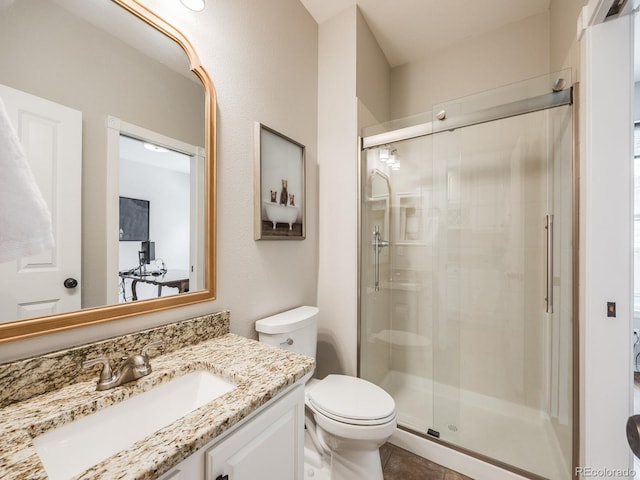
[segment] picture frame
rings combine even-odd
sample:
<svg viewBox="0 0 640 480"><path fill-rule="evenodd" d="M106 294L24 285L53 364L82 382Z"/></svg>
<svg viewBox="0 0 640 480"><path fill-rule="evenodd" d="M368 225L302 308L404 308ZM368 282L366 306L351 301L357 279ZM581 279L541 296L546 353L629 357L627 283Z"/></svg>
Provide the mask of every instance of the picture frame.
<svg viewBox="0 0 640 480"><path fill-rule="evenodd" d="M120 196L119 199L119 241L149 241L149 218L150 202L146 200Z"/></svg>
<svg viewBox="0 0 640 480"><path fill-rule="evenodd" d="M304 240L306 233L305 159L306 155L306 146L256 121L255 128L254 221L254 240Z"/></svg>

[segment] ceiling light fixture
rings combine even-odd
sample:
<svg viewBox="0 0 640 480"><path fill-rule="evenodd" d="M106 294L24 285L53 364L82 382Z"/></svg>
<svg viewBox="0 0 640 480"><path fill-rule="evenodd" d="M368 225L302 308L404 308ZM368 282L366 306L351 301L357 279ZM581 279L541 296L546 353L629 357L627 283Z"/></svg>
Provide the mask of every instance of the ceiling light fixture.
<svg viewBox="0 0 640 480"><path fill-rule="evenodd" d="M390 149L388 146L383 146L379 151L379 159L381 162L386 164L389 161Z"/></svg>
<svg viewBox="0 0 640 480"><path fill-rule="evenodd" d="M143 145L145 149L155 152L160 153L165 153L169 151L168 149L151 143L145 142L144 141Z"/></svg>
<svg viewBox="0 0 640 480"><path fill-rule="evenodd" d="M389 154L387 163L393 165L395 162L396 164L397 156L397 151L394 147L393 149L391 149Z"/></svg>
<svg viewBox="0 0 640 480"><path fill-rule="evenodd" d="M391 168L393 170L399 170L400 168L400 161L398 157L397 150L396 148L391 148L388 162L387 163Z"/></svg>
<svg viewBox="0 0 640 480"><path fill-rule="evenodd" d="M181 0L182 4L188 8L194 11L201 11L205 8L205 4L204 0Z"/></svg>

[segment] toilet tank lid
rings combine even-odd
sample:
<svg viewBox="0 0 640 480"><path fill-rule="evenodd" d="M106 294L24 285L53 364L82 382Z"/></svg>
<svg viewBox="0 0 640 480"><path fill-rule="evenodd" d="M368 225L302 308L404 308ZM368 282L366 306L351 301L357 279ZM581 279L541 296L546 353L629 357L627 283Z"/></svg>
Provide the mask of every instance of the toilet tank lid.
<svg viewBox="0 0 640 480"><path fill-rule="evenodd" d="M319 311L318 307L306 306L303 306L290 310L256 321L255 326L257 332L271 334L285 333L302 328L311 324Z"/></svg>

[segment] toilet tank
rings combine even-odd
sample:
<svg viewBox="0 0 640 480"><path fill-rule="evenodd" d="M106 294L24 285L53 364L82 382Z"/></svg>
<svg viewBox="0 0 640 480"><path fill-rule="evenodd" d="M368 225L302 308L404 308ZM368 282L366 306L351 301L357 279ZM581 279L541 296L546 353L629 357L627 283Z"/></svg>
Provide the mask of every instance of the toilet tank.
<svg viewBox="0 0 640 480"><path fill-rule="evenodd" d="M303 306L290 310L262 319L256 321L255 326L259 336L259 341L309 356L315 358L317 341L317 315L319 311L318 307L307 306Z"/></svg>

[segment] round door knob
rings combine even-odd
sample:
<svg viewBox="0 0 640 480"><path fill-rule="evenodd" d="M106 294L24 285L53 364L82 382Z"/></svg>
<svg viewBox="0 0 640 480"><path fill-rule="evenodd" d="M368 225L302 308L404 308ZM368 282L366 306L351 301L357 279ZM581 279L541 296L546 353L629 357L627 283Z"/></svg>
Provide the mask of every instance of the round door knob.
<svg viewBox="0 0 640 480"><path fill-rule="evenodd" d="M72 278L68 278L64 280L63 284L65 288L71 289L77 287L78 283L78 282L76 279Z"/></svg>
<svg viewBox="0 0 640 480"><path fill-rule="evenodd" d="M635 456L640 458L640 415L634 415L629 417L627 421L626 428L627 438L629 446Z"/></svg>

